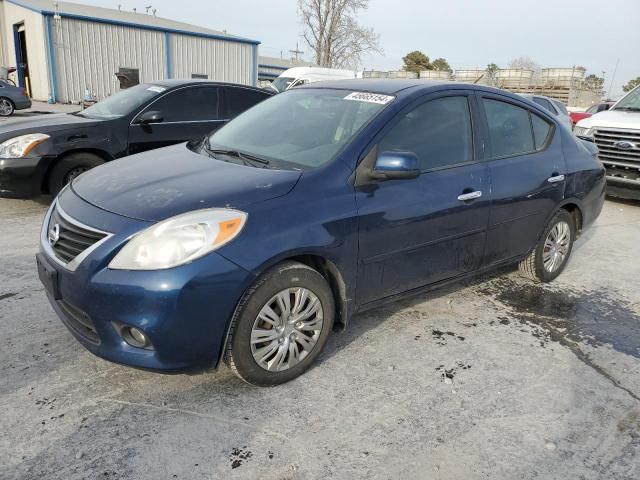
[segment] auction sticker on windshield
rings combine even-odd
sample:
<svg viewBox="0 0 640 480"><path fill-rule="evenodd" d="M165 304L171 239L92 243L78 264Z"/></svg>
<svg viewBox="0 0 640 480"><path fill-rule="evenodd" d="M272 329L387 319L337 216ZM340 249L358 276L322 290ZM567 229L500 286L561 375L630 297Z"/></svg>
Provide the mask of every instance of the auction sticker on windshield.
<svg viewBox="0 0 640 480"><path fill-rule="evenodd" d="M343 98L346 100L360 101L364 102L380 104L386 104L395 98L392 96L372 93L364 92L354 92Z"/></svg>

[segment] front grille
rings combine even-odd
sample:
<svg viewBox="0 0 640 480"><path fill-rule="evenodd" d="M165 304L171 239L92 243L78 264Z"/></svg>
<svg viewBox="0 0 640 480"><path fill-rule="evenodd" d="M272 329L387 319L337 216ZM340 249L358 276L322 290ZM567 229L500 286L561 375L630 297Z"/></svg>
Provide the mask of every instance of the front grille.
<svg viewBox="0 0 640 480"><path fill-rule="evenodd" d="M68 217L60 212L57 205L52 212L48 227L48 240L56 257L65 263L69 263L84 251L107 236L107 234L90 229L76 222L72 222ZM53 230L57 224L57 240L55 241L51 238Z"/></svg>
<svg viewBox="0 0 640 480"><path fill-rule="evenodd" d="M607 176L623 179L631 182L640 181L640 130L619 130L597 129L594 134L594 138L599 151L598 156L601 161L604 165L607 171ZM616 142L623 142L623 141L631 143L634 147L624 149L616 146Z"/></svg>
<svg viewBox="0 0 640 480"><path fill-rule="evenodd" d="M62 300L56 302L63 314L61 318L68 328L92 343L96 344L100 344L100 338L92 321L86 313L72 305Z"/></svg>

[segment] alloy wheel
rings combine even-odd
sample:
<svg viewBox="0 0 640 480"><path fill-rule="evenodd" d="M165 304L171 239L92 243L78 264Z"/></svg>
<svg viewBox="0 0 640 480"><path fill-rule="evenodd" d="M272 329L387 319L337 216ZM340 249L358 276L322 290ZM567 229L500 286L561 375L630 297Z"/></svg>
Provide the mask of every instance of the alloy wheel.
<svg viewBox="0 0 640 480"><path fill-rule="evenodd" d="M8 116L12 114L13 112L13 106L9 100L7 99L0 99L0 116Z"/></svg>
<svg viewBox="0 0 640 480"><path fill-rule="evenodd" d="M562 266L569 252L571 236L571 230L569 224L564 221L560 221L553 226L546 237L543 250L543 264L546 271L552 273Z"/></svg>
<svg viewBox="0 0 640 480"><path fill-rule="evenodd" d="M268 371L277 372L288 370L301 362L304 358L310 354L316 345L322 331L324 316L322 305L317 295L304 287L285 289L275 295L263 306L254 322L251 334L251 349L254 360L259 366Z"/></svg>

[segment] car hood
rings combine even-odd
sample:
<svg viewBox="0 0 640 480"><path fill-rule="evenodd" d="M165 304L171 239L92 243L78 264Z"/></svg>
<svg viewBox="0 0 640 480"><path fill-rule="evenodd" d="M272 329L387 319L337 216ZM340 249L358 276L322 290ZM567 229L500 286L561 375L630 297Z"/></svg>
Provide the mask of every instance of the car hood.
<svg viewBox="0 0 640 480"><path fill-rule="evenodd" d="M66 129L75 128L79 125L86 126L91 126L100 123L100 120L90 119L70 114L61 113L63 114L45 114L18 120L13 120L4 125L0 125L0 142L4 141L17 136L32 133L49 133Z"/></svg>
<svg viewBox="0 0 640 480"><path fill-rule="evenodd" d="M608 110L593 115L580 121L577 125L581 127L592 128L590 127L611 128L627 128L640 130L640 112L617 110Z"/></svg>
<svg viewBox="0 0 640 480"><path fill-rule="evenodd" d="M158 221L193 210L215 207L243 208L248 205L285 195L294 187L301 175L301 171L281 170L244 166L215 159L193 152L184 143L173 146L155 150L113 161L84 173L73 182L72 187L75 193L88 202L102 209L127 217L148 221Z"/></svg>

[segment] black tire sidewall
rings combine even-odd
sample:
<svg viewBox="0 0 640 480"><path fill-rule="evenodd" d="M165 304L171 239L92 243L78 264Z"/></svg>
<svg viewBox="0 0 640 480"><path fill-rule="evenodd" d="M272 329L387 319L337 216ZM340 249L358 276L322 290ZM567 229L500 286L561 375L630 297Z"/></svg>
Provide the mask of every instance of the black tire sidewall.
<svg viewBox="0 0 640 480"><path fill-rule="evenodd" d="M257 286L242 303L235 320L233 336L231 340L231 354L234 366L239 376L249 383L261 386L272 386L287 382L300 375L310 367L322 350L332 329L335 313L334 299L329 285L324 277L316 271L308 267L292 263L275 269L269 272L262 278L258 280ZM265 304L275 295L284 289L293 287L304 287L313 292L320 300L323 310L323 327L317 343L312 352L302 361L297 365L283 372L269 372L257 364L253 357L250 344L251 331L258 314Z"/></svg>
<svg viewBox="0 0 640 480"><path fill-rule="evenodd" d="M15 111L15 105L12 100L6 97L0 97L0 99L4 100L8 100L11 106L11 111L9 114L5 115L0 115L0 117L10 117Z"/></svg>
<svg viewBox="0 0 640 480"><path fill-rule="evenodd" d="M105 160L94 154L86 152L78 152L80 153L71 154L58 160L51 171L48 184L49 192L55 196L66 185L65 180L69 172L74 169L80 167L86 167L89 169L96 167L103 164Z"/></svg>
<svg viewBox="0 0 640 480"><path fill-rule="evenodd" d="M575 238L575 223L573 215L569 212L561 208L554 216L548 224L544 231L536 248L536 262L535 266L537 276L544 282L550 282L559 276L565 268L571 255ZM568 252L563 262L557 270L553 272L549 272L545 269L543 261L543 253L545 241L549 233L556 224L561 221L565 221L569 225L570 231L570 240Z"/></svg>

